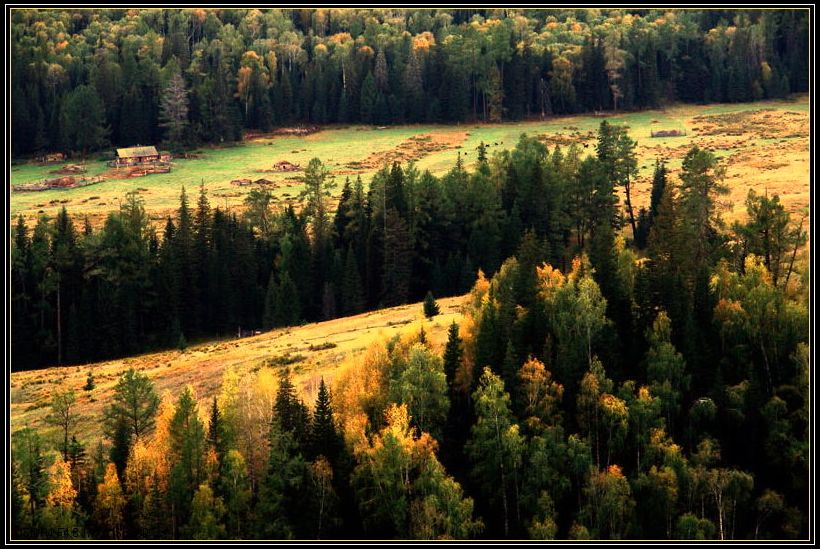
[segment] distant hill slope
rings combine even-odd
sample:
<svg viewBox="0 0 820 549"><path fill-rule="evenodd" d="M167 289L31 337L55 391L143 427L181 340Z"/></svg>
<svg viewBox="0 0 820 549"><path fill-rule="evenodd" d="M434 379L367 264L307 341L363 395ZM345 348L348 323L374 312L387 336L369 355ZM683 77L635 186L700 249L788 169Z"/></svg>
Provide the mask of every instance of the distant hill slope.
<svg viewBox="0 0 820 549"><path fill-rule="evenodd" d="M429 320L424 318L421 302L328 321L275 330L251 337L193 345L183 352L173 350L79 366L60 367L12 373L10 383L11 432L28 426L40 429L49 428L44 420L49 411L49 399L55 391L73 388L77 394L80 412L83 418L78 428L78 439L89 441L98 439L103 408L109 404L116 381L123 372L132 367L151 377L160 396L167 391L176 396L186 384L192 385L201 403L219 389L224 371L231 365L240 376L262 368L280 369L276 359L304 357L291 365L295 380L305 399L310 401L314 398L320 377L331 383L339 365L349 356L362 352L372 341L408 331L418 331L422 325L429 339L434 346L443 346L447 337L447 329L453 321L460 322L462 297L438 299L441 314ZM93 372L96 388L89 393L83 390L89 370Z"/></svg>

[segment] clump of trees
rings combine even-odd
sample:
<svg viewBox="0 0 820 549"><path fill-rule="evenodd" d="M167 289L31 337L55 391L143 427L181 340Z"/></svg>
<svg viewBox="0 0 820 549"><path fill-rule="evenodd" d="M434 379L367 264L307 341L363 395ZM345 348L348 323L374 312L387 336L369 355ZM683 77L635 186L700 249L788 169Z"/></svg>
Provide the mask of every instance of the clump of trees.
<svg viewBox="0 0 820 549"><path fill-rule="evenodd" d="M360 123L373 124L516 120L527 117L590 111L653 108L670 101L703 102L750 101L808 91L809 16L805 10L546 9L542 10L482 9L428 10L400 9L180 9L146 10L117 8L86 10L15 10L11 15L11 84L13 154L24 155L62 149L84 155L106 147L165 142L175 148L198 143L220 143L239 140L244 129L263 130L300 123Z"/></svg>

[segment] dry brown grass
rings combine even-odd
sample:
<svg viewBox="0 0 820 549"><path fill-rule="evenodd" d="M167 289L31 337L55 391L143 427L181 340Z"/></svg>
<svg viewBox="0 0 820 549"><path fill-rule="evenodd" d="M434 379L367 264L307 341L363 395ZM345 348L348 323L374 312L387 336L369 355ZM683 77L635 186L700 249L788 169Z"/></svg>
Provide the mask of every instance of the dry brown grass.
<svg viewBox="0 0 820 549"><path fill-rule="evenodd" d="M128 368L134 368L152 379L159 394L171 393L175 398L187 384L192 385L201 403L218 392L224 371L231 366L240 377L266 367L278 370L283 366L269 366L272 359L302 355L305 359L291 364L295 382L306 402L313 402L321 377L331 384L343 359L362 353L371 342L424 327L428 339L436 348L443 347L450 323L461 320L460 307L463 297L438 299L442 314L429 320L423 317L421 302L324 322L270 331L257 336L202 344L190 347L184 352L173 350L80 366L60 367L12 373L10 379L10 407L12 432L27 426L49 431L44 419L49 410L49 399L54 392L73 388L77 395L82 420L78 428L78 439L88 441L100 438L102 409L109 404L117 380ZM83 390L89 370L93 372L97 388L90 392Z"/></svg>

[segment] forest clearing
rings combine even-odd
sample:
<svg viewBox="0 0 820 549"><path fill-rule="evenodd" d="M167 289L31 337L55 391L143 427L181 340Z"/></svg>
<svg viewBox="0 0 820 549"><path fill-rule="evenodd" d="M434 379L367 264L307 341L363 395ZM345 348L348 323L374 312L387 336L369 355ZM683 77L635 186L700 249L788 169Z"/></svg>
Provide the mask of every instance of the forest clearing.
<svg viewBox="0 0 820 549"><path fill-rule="evenodd" d="M174 158L174 171L135 179L119 178L100 160L86 162L87 175L107 178L87 189L77 188L15 194L10 211L11 219L22 213L29 223L41 212L53 217L64 204L74 216L89 216L94 227L100 225L109 211L116 208L127 192L138 189L145 200L147 213L158 225L174 210L182 184L191 189L203 182L216 207L241 212L243 198L253 186L239 192L231 181L246 179L254 182L262 172L275 184L269 187L277 204L298 206L298 196L305 186L288 170L271 169L271 164L283 158L294 165L306 165L311 157L321 157L335 179L338 194L345 177L361 176L366 182L376 171L393 162L414 161L419 169L441 175L451 168L459 152L468 168L475 163L477 146L484 141L490 154L512 148L522 133L541 138L549 148L593 144L597 127L603 119L628 126L636 142L641 171L633 189L636 208L648 206L654 159L667 159L671 174L680 169L680 159L693 144L714 151L727 167L726 179L731 191L726 200L732 207L725 214L728 221L743 217L743 202L750 188L761 193L779 194L788 211L794 213L809 204L809 97L803 94L791 100L719 105L676 105L663 110L613 114L605 118L589 115L553 117L545 121L451 126L413 126L326 128L302 136L285 134L253 136L247 142L228 147L203 148L199 158ZM11 167L11 186L29 185L48 178L53 167L24 162ZM652 138L653 130L681 129L687 134L679 137Z"/></svg>

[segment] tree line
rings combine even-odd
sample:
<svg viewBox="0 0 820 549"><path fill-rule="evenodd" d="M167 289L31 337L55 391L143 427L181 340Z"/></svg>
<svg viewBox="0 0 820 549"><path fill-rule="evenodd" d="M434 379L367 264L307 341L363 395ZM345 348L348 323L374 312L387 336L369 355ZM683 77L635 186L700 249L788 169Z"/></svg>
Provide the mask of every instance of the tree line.
<svg viewBox="0 0 820 549"><path fill-rule="evenodd" d="M163 142L173 147L240 141L243 130L266 130L292 124L358 123L377 124L515 120L534 116L607 110L654 108L671 101L699 102L750 101L808 91L808 10L661 10L573 9L547 10L467 9L456 10L368 9L167 9L19 10L11 12L11 83L13 154L22 155L62 150L84 154L109 147Z"/></svg>
<svg viewBox="0 0 820 549"><path fill-rule="evenodd" d="M350 185L331 219L321 163L315 159L306 171L306 206L298 215L290 209L273 216L263 200L251 197L246 218L230 216L251 250L275 247L264 295L258 316L274 324L331 307L332 290L300 302L303 281L334 269L305 269L297 279L287 273L294 260L316 265L344 250L344 265L363 254L365 269L348 272L341 280L367 280L367 264L378 256L382 286L369 283L335 303L344 310L353 294L366 305L425 293L433 277L451 231L473 229L486 239L469 249L474 268L489 266L472 279L460 323L451 325L444 349L431 344L423 328L373 345L341 366L330 388L320 379L312 412L303 401L290 373L262 364L242 378L229 368L216 397L199 403L190 387L160 399L148 378L136 371L124 372L101 418L105 435L101 440L77 440L81 389L67 387L52 394L49 430L20 429L13 434L12 515L19 534L45 537L79 528L83 536L109 538L367 538L775 539L807 537L809 529L809 269L797 255L807 235L775 196L748 194L746 220L727 227L720 215L723 170L713 154L693 146L674 180L659 161L649 208L636 213L636 239L627 244L620 229L632 222L628 198L622 209L616 188L629 195L634 149L626 129L603 122L594 154L582 158L578 149L548 151L539 141L523 136L514 150L482 158L471 174L459 163L441 180L395 165L376 176L366 194L358 182ZM186 213L185 199L155 251L157 258L198 242L197 220L219 217ZM127 219L140 219L139 208L128 204L105 224L125 227ZM200 286L196 260L185 263L191 277L177 283L193 296ZM188 330L198 315L165 319ZM44 250L65 250L58 230ZM304 236L281 230L282 219L295 223ZM314 279L312 289L333 287L333 279ZM469 243L480 237L467 232L454 241ZM99 269L113 254L105 252L92 266ZM504 241L516 248L502 261ZM131 273L126 264L108 273ZM425 313L436 313L428 297ZM93 376L83 390L94 392ZM197 211L206 210L203 192ZM105 296L125 295L108 288Z"/></svg>

